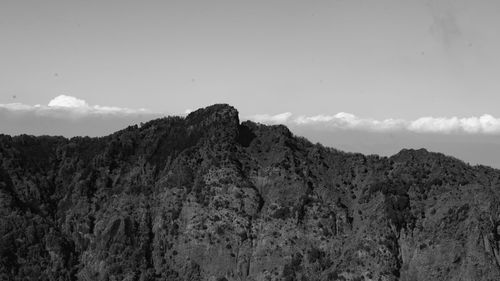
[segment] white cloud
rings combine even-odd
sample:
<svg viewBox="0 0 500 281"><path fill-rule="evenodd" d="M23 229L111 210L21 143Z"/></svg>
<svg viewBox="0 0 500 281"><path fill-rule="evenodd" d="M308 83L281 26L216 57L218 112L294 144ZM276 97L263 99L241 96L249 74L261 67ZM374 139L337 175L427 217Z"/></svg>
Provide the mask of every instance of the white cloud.
<svg viewBox="0 0 500 281"><path fill-rule="evenodd" d="M487 114L477 117L457 118L459 117L422 117L415 120L393 119L387 119L379 120L371 118L362 118L350 113L341 112L334 115L297 116L295 119L289 111L278 115L272 115L264 114L251 116L249 119L258 122L272 124L282 123L290 125L303 126L318 126L325 128L358 130L383 132L392 131L406 131L418 133L460 134L500 134L500 119Z"/></svg>
<svg viewBox="0 0 500 281"><path fill-rule="evenodd" d="M37 104L33 106L19 103L0 104L0 108L14 113L31 112L38 115L59 117L62 116L68 116L77 118L79 117L93 115L126 115L155 114L145 109L133 109L110 106L90 105L84 100L72 96L60 95L51 100L46 106Z"/></svg>
<svg viewBox="0 0 500 281"><path fill-rule="evenodd" d="M341 112L335 115L319 115L307 117L308 116L300 116L294 119L294 123L298 125L307 125L322 124L331 127L342 129L357 129L377 131L382 131L395 130L400 129L405 127L406 121L399 119L387 119L383 120L367 119L360 118L350 113Z"/></svg>
<svg viewBox="0 0 500 281"><path fill-rule="evenodd" d="M89 108L89 106L86 101L79 99L75 97L63 95L59 95L50 101L48 105L50 107L54 107L75 108Z"/></svg>
<svg viewBox="0 0 500 281"><path fill-rule="evenodd" d="M90 105L84 100L69 96L61 95L49 101L47 105L28 105L20 103L0 104L0 134L7 134L14 135L23 134L46 135L62 135L67 137L87 135L90 136L104 136L131 125L147 121L164 116L164 114L152 112L144 109L131 109L112 106Z"/></svg>
<svg viewBox="0 0 500 281"><path fill-rule="evenodd" d="M292 113L288 112L284 112L286 113L276 114L278 115L261 114L250 116L249 119L260 123L273 124L287 123L288 119L292 116Z"/></svg>
<svg viewBox="0 0 500 281"><path fill-rule="evenodd" d="M451 133L458 132L467 133L500 134L500 119L487 114L478 117L458 118L459 117L444 118L422 117L410 123L408 129L415 132L434 133Z"/></svg>

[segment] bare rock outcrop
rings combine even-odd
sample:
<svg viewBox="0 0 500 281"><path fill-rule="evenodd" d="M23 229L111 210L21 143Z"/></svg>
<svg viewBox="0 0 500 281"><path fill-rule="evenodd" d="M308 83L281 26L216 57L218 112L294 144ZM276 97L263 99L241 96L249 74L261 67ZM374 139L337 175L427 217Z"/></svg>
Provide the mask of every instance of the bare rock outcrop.
<svg viewBox="0 0 500 281"><path fill-rule="evenodd" d="M266 126L247 121L240 123L236 109L227 105L216 105L193 112L186 117L169 117L130 127L103 138L73 138L0 135L0 280L205 280L216 281L247 280L261 281L352 280L500 280L500 171L481 166L470 166L454 158L421 150L404 150L390 158L340 152L295 136L285 126Z"/></svg>

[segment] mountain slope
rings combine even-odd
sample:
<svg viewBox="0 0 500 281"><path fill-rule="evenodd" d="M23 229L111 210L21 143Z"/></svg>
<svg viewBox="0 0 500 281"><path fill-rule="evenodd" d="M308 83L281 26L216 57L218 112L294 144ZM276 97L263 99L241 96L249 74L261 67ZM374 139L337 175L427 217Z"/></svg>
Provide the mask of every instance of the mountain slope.
<svg viewBox="0 0 500 281"><path fill-rule="evenodd" d="M485 167L471 167L456 159L423 150L404 150L389 158L346 153L322 146L294 136L285 126L266 126L247 121L240 124L237 110L227 105L215 105L194 112L185 118L171 117L151 121L139 127L133 126L103 138L19 137L0 135L0 276L6 280L301 280L500 280L500 171Z"/></svg>

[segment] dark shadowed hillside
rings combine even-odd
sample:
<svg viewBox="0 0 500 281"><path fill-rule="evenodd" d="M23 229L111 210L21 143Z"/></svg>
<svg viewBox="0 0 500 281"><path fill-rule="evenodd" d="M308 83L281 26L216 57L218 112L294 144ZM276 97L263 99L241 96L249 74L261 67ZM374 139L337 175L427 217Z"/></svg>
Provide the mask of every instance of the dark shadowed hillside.
<svg viewBox="0 0 500 281"><path fill-rule="evenodd" d="M228 105L216 105L193 112L185 118L171 117L151 121L139 127L133 126L103 138L77 138L17 136L0 135L0 280L184 280L188 281L273 280L299 281L318 280L500 280L500 171L481 166L472 167L456 159L424 150L404 150L389 158L345 153L296 137L284 126L266 126L250 122L239 123L238 112Z"/></svg>

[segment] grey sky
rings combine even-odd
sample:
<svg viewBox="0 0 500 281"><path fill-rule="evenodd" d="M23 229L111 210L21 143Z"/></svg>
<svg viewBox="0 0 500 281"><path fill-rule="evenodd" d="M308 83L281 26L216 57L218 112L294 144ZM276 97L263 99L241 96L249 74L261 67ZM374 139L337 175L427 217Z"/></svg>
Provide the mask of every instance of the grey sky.
<svg viewBox="0 0 500 281"><path fill-rule="evenodd" d="M0 58L0 103L9 103L15 94L18 102L29 104L45 103L61 93L82 98L93 104L103 104L133 108L148 108L155 111L178 112L218 102L225 102L235 105L245 114L291 112L308 115L334 113L343 111L374 118L415 118L423 116L464 116L485 114L500 115L498 107L500 86L496 77L500 69L500 28L500 1L424 1L416 0L282 1L143 1L109 0L100 1L50 0L39 1L1 0L0 5L0 32L2 39Z"/></svg>
<svg viewBox="0 0 500 281"><path fill-rule="evenodd" d="M424 128L440 128L443 124L452 131L467 131L471 121L480 134L491 129L500 130L500 99L500 84L497 77L500 72L500 0L454 0L432 1L413 0L247 1L216 1L44 0L0 0L0 133L49 133L73 135L78 133L96 135L161 114L175 114L216 103L228 103L238 108L242 117L263 116L290 116L289 123L301 116L325 116L334 118L341 111L361 117L361 131L386 119L404 120L399 126L412 129L413 121L424 120ZM83 99L90 105L83 108L85 113L68 125L63 119L59 129L40 123L66 111L47 107L49 101L62 94ZM101 114L102 106L117 107L119 114ZM411 144L410 138L401 137L400 145ZM478 143L483 142L463 135L460 139ZM315 138L310 126L300 129ZM430 136L423 144L443 136ZM486 122L477 123L481 116L486 116ZM134 112L144 107L146 112Z"/></svg>

